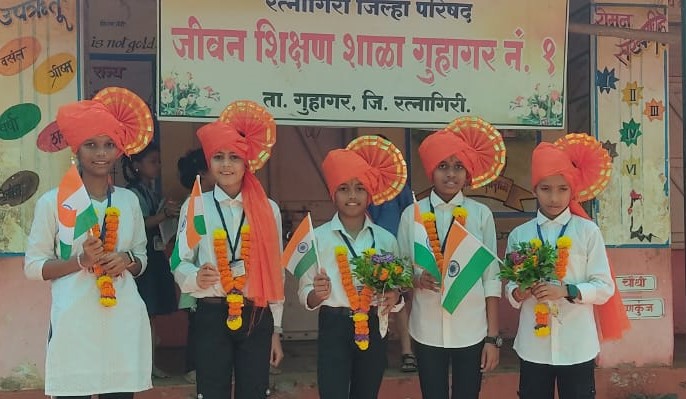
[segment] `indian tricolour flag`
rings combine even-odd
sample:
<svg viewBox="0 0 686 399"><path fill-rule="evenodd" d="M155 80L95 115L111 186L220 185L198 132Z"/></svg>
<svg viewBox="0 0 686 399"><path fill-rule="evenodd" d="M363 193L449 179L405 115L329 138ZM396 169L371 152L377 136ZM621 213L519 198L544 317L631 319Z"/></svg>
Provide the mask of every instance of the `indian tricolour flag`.
<svg viewBox="0 0 686 399"><path fill-rule="evenodd" d="M57 189L58 220L59 224L58 229L58 234L60 241L60 258L67 260L71 255L72 247L74 240L84 234L98 222L97 217L88 193L78 172L76 167L73 163L62 179Z"/></svg>
<svg viewBox="0 0 686 399"><path fill-rule="evenodd" d="M414 242L413 246L414 252L414 263L424 269L434 277L437 281L441 281L441 273L437 264L435 257L431 248L429 238L420 211L419 205L415 197L414 202Z"/></svg>
<svg viewBox="0 0 686 399"><path fill-rule="evenodd" d="M445 251L445 260L448 264L443 282L442 304L445 309L452 314L457 307L479 279L487 268L497 257L461 225L456 220L448 233Z"/></svg>
<svg viewBox="0 0 686 399"><path fill-rule="evenodd" d="M312 266L319 264L315 241L314 230L309 212L296 229L285 249L282 258L282 266L294 275L298 279L304 275Z"/></svg>
<svg viewBox="0 0 686 399"><path fill-rule="evenodd" d="M171 270L174 270L181 263L180 254L180 249L191 250L195 248L201 240L202 236L206 234L206 225L204 215L204 207L202 197L202 192L200 182L200 177L196 175L196 180L193 187L188 203L186 215L184 219L180 221L181 224L178 232L174 249L170 259Z"/></svg>

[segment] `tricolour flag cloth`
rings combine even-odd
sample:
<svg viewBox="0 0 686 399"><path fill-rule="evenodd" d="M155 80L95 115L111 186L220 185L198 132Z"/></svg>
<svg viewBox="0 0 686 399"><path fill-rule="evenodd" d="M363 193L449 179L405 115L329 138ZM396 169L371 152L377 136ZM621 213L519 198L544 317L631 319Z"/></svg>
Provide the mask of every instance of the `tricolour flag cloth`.
<svg viewBox="0 0 686 399"><path fill-rule="evenodd" d="M202 236L206 234L205 215L200 182L200 177L196 175L196 179L188 203L186 217L180 221L181 225L177 236L174 249L170 259L170 265L172 270L176 269L181 262L180 255L180 249L191 250L195 248L201 240Z"/></svg>
<svg viewBox="0 0 686 399"><path fill-rule="evenodd" d="M434 277L437 281L441 281L441 273L430 245L429 238L421 215L419 205L415 197L414 204L414 241L413 245L414 253L414 263L424 269Z"/></svg>
<svg viewBox="0 0 686 399"><path fill-rule="evenodd" d="M285 249L282 258L282 266L294 275L298 279L302 277L311 267L319 263L316 249L314 231L309 213L301 222L294 232Z"/></svg>
<svg viewBox="0 0 686 399"><path fill-rule="evenodd" d="M460 303L479 279L487 268L497 257L478 240L466 230L466 228L455 221L448 234L445 251L445 260L448 264L443 282L442 303L443 307L452 314Z"/></svg>
<svg viewBox="0 0 686 399"><path fill-rule="evenodd" d="M57 189L58 220L59 224L58 229L58 234L60 241L60 257L65 260L70 258L72 247L74 240L82 235L98 223L96 213L86 189L75 165L73 163L62 179Z"/></svg>

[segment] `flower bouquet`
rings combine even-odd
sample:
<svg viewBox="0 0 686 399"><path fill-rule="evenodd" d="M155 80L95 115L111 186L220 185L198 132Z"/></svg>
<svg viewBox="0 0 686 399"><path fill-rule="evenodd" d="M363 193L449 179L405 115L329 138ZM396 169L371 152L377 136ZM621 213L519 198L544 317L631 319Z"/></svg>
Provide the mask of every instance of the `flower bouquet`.
<svg viewBox="0 0 686 399"><path fill-rule="evenodd" d="M371 248L362 253L364 254L353 259L352 262L355 266L353 273L361 283L371 288L377 293L383 293L389 290L407 288L412 286L412 276L411 267L407 259L398 257L391 253L383 251L377 253L375 249Z"/></svg>
<svg viewBox="0 0 686 399"><path fill-rule="evenodd" d="M386 292L391 290L408 288L412 286L412 270L410 262L405 258L401 258L391 253L383 251L379 253L373 248L369 248L360 256L355 258L350 262L355 266L352 273L360 283L374 291L373 293L382 295ZM388 315L382 316L383 311L379 311L379 327L382 338L386 335L388 328Z"/></svg>
<svg viewBox="0 0 686 399"><path fill-rule="evenodd" d="M557 239L555 247L536 238L526 242L517 243L514 247L514 251L507 254L501 267L500 277L507 280L517 283L522 290L532 287L535 283L545 281L561 281L566 274L566 268L569 256L569 249L571 245L571 239L565 235ZM542 337L550 335L549 316L551 312L550 307L547 303L537 303L534 308L536 319L534 330L536 336Z"/></svg>

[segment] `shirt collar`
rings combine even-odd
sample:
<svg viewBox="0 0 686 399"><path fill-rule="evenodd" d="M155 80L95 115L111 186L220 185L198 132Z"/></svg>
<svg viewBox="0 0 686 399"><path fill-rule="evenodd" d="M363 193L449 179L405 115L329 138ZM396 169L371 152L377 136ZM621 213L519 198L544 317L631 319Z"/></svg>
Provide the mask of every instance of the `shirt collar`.
<svg viewBox="0 0 686 399"><path fill-rule="evenodd" d="M568 223L572 215L570 210L568 206L560 215L559 215L554 219L550 219L543 214L539 209L537 213L537 217L536 219L538 225L542 225L548 222L552 222L560 225L564 225Z"/></svg>
<svg viewBox="0 0 686 399"><path fill-rule="evenodd" d="M430 195L430 201L434 208L442 205L461 206L464 204L465 197L462 191L457 194L448 202L443 201L433 189Z"/></svg>
<svg viewBox="0 0 686 399"><path fill-rule="evenodd" d="M242 192L239 192L235 198L232 198L222 189L219 186L215 185L213 192L213 196L215 200L221 204L222 203L231 205L238 204L242 204Z"/></svg>
<svg viewBox="0 0 686 399"><path fill-rule="evenodd" d="M332 219L331 223L331 227L332 231L340 231L344 233L349 236L349 235L342 223L339 217L339 213L336 213ZM371 230L372 223L369 217L365 216L365 221L362 228L361 232L368 228Z"/></svg>

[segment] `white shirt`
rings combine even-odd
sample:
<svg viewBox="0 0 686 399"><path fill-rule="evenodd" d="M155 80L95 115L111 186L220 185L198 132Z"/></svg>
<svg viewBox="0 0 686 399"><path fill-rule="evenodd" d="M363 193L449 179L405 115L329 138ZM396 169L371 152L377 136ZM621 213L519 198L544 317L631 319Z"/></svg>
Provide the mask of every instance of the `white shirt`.
<svg viewBox="0 0 686 399"><path fill-rule="evenodd" d="M538 337L534 336L535 317L533 308L537 301L532 297L520 303L514 300L511 293L516 287L516 283L508 282L506 289L506 294L512 306L520 310L520 320L514 348L521 358L530 362L554 365L571 365L586 362L596 357L600 350L595 321L593 305L602 305L614 294L614 283L611 277L607 255L600 229L593 222L574 215L568 209L551 221L539 211L536 218L515 228L508 237L507 253L511 252L515 244L537 238L537 226L540 226L543 241L555 244L564 225L568 226L563 234L572 240L567 271L561 284L575 284L580 291L581 299L572 304L564 298L550 302L551 308L556 306L560 314L556 317L550 316L551 335L547 337Z"/></svg>
<svg viewBox="0 0 686 399"><path fill-rule="evenodd" d="M181 261L177 268L172 271L176 281L183 293L190 293L194 298L213 297L225 297L226 293L220 282L206 289L198 287L196 278L200 265L207 263L217 265L213 243L213 233L215 229L223 229L221 219L215 205L215 200L219 203L228 229L227 233L232 244L236 246L236 258L240 257L241 238L238 233L238 242L235 241L243 214L242 193L237 194L236 198L231 198L221 187L215 186L214 190L202 194L207 234L203 236L198 246L193 250L188 250L181 247L179 254ZM275 327L281 327L283 312L283 301L268 304L273 314ZM269 203L272 209L277 228L280 248L282 249L282 243L280 239L282 235L282 224L280 211L276 203L270 199ZM245 296L249 297L251 277L248 273L246 285L243 291ZM185 220L188 204L188 199L182 207L179 220ZM231 260L231 251L227 245L229 260ZM246 217L243 225L249 225ZM285 278L285 272L281 278ZM179 229L183 228L181 223Z"/></svg>
<svg viewBox="0 0 686 399"><path fill-rule="evenodd" d="M45 391L47 395L62 396L79 396L112 392L138 392L151 388L152 353L149 322L146 307L140 296L133 276L127 271L113 281L117 299L116 307L105 308L99 302L100 295L94 274L82 270L50 281L52 298L50 318L51 335L47 347L45 381ZM53 189L39 198L36 204L33 222L25 255L24 272L29 279L43 280L42 270L45 263L59 258L59 246L57 208L57 190ZM124 188L116 187L112 193L112 205L121 211L117 240L116 251L131 251L141 261L144 272L147 263L145 227L138 198L134 193ZM100 202L93 200L93 205L102 226L107 201ZM88 235L84 234L73 242L71 256L82 253L82 245Z"/></svg>
<svg viewBox="0 0 686 399"><path fill-rule="evenodd" d="M348 298L341 281L341 277L335 257L335 247L340 246L347 247L341 235L346 237L357 255L361 256L364 251L374 246L377 251L383 250L398 255L398 245L396 239L391 233L379 226L372 223L370 219L366 218L362 229L355 238L349 235L336 213L330 221L318 227L314 230L319 259L321 268L325 270L331 284L331 295L314 309L307 306L307 296L314 288L313 284L314 278L318 273L317 267L310 268L299 280L299 300L309 310L313 310L323 305L334 307L351 307ZM361 285L353 274L353 283L357 286ZM354 256L348 248L348 255L351 260ZM354 266L351 262L351 272ZM398 311L397 307L391 311Z"/></svg>
<svg viewBox="0 0 686 399"><path fill-rule="evenodd" d="M497 261L493 261L486 269L480 278L452 314L443 308L441 302L441 293L423 289L415 289L409 323L410 335L417 341L425 345L447 348L460 348L474 345L486 338L488 327L486 308L486 297L501 297L502 286L498 276L499 270ZM420 212L430 212L430 204L433 204L436 218L436 226L440 242L444 242L451 223L453 209L459 205L467 209L466 228L492 252L496 253L496 239L493 215L487 206L467 198L460 192L446 204L433 190L429 197L419 201ZM405 209L401 217L398 239L402 255L414 260L414 210L412 205ZM415 266L415 276L421 276L423 269Z"/></svg>

